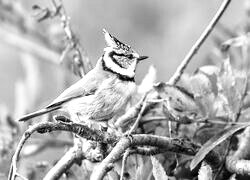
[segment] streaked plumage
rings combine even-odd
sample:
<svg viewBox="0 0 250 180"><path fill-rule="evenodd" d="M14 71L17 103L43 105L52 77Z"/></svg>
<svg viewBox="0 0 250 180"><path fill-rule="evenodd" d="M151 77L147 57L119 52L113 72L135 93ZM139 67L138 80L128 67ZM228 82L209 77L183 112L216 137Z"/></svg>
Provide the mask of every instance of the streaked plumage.
<svg viewBox="0 0 250 180"><path fill-rule="evenodd" d="M80 80L68 88L44 109L38 111L27 115L19 119L21 121L25 121L31 118L56 110L63 110L69 113L73 121L82 121L86 120L105 121L110 119L117 114L120 110L124 108L134 91L136 87L134 80L137 62L148 57L138 55L131 47L121 42L117 39L109 34L105 29L104 31L105 39L108 47L105 48L103 56L99 59L94 69L93 69Z"/></svg>

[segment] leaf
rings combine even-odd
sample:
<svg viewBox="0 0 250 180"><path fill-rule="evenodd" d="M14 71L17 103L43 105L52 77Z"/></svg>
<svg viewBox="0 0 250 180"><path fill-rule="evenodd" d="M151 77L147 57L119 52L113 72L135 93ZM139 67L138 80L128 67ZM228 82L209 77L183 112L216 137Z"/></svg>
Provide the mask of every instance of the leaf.
<svg viewBox="0 0 250 180"><path fill-rule="evenodd" d="M168 176L167 176L165 171L164 169L158 160L153 156L151 156L151 160L153 167L153 175L155 179L156 180L168 180Z"/></svg>
<svg viewBox="0 0 250 180"><path fill-rule="evenodd" d="M156 68L152 65L151 65L148 70L148 72L143 79L141 83L138 87L138 93L142 93L141 94L149 91L153 86L156 80L157 76L156 74L157 74Z"/></svg>
<svg viewBox="0 0 250 180"><path fill-rule="evenodd" d="M212 168L204 161L203 161L200 169L199 170L198 176L198 180L212 180Z"/></svg>
<svg viewBox="0 0 250 180"><path fill-rule="evenodd" d="M197 116L200 112L200 108L194 98L194 95L186 90L185 88L164 83L159 83L154 86L154 87L159 94L161 98L165 100L167 105L166 104L167 109L173 116L178 117L187 117L191 119L192 119Z"/></svg>
<svg viewBox="0 0 250 180"><path fill-rule="evenodd" d="M230 180L236 180L236 174L232 174L229 179Z"/></svg>
<svg viewBox="0 0 250 180"><path fill-rule="evenodd" d="M150 179L150 178L152 174L152 165L151 161L149 157L137 156L138 157L137 162L137 166L135 174L135 180L145 180Z"/></svg>
<svg viewBox="0 0 250 180"><path fill-rule="evenodd" d="M247 45L248 45L249 41L249 34L244 34L246 35L242 35L228 40L223 43L221 47L222 51L228 51L230 47L241 47Z"/></svg>
<svg viewBox="0 0 250 180"><path fill-rule="evenodd" d="M233 126L226 129L225 129L214 136L204 144L195 156L192 161L190 165L190 169L192 170L204 159L206 155L218 145L238 131L247 127L250 126L250 123L247 123L242 125L243 124Z"/></svg>
<svg viewBox="0 0 250 180"><path fill-rule="evenodd" d="M221 71L218 77L218 85L220 92L220 96L225 99L226 103L225 106L226 112L230 118L230 119L234 120L235 116L238 112L242 102L242 96L245 91L247 83L247 77L246 73L238 71L232 69L230 62L230 59L226 59L223 63L221 69Z"/></svg>
<svg viewBox="0 0 250 180"><path fill-rule="evenodd" d="M218 74L220 70L217 66L211 65L207 65L205 66L199 67L197 71L200 73L200 72L203 73L207 74L208 75L214 75L212 74L218 75Z"/></svg>

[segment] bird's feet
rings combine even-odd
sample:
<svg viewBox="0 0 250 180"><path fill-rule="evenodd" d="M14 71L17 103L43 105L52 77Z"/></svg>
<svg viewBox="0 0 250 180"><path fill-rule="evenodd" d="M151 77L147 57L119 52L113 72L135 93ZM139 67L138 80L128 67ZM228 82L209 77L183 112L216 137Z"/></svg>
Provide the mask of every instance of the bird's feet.
<svg viewBox="0 0 250 180"><path fill-rule="evenodd" d="M133 135L129 132L131 131L126 131L123 135L123 137L128 138L130 141L131 144L133 141Z"/></svg>

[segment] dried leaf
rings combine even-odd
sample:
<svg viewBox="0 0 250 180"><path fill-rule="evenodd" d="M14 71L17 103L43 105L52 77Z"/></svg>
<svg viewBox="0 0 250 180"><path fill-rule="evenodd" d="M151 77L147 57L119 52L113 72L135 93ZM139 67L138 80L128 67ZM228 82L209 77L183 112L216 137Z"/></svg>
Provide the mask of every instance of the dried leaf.
<svg viewBox="0 0 250 180"><path fill-rule="evenodd" d="M165 171L164 169L158 160L153 156L151 156L151 160L153 167L153 175L155 179L156 180L168 180L168 176L167 176Z"/></svg>
<svg viewBox="0 0 250 180"><path fill-rule="evenodd" d="M191 170L192 170L204 159L206 155L218 145L238 131L247 127L250 125L250 123L246 123L246 124L237 125L230 127L226 129L225 129L214 136L204 144L195 156L192 161L190 165Z"/></svg>
<svg viewBox="0 0 250 180"><path fill-rule="evenodd" d="M198 180L212 180L212 168L207 163L203 161L200 170L199 168Z"/></svg>
<svg viewBox="0 0 250 180"><path fill-rule="evenodd" d="M168 110L173 116L178 117L187 117L192 119L196 117L200 114L200 110L199 106L196 101L195 103L194 95L182 87L171 85L164 83L158 83L158 84L154 86L154 87L159 94L161 98L165 100L167 105L166 106Z"/></svg>

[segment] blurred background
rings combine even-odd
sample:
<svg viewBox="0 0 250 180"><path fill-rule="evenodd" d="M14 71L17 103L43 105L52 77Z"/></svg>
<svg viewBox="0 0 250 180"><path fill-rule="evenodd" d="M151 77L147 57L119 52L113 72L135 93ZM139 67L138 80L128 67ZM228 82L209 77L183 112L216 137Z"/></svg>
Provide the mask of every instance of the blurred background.
<svg viewBox="0 0 250 180"><path fill-rule="evenodd" d="M102 28L105 28L123 41L132 46L135 50L144 55L148 55L151 58L139 65L137 72L137 81L139 82L145 74L152 63L157 69L158 80L167 81L174 71L211 19L222 1L220 0L212 0L208 1L202 0L189 0L188 2L184 0L177 0L173 1L169 0L148 0L124 1L120 0L100 1L76 0L73 1L63 0L67 12L70 17L73 30L77 35L81 44L85 49L93 65L102 54L105 44L102 33ZM1 83L0 90L0 103L6 105L10 111L14 111L15 97L15 90L18 85L17 81L25 76L24 68L25 58L27 63L29 57L23 55L14 39L14 43L7 42L4 32L0 32L0 79ZM63 81L61 69L62 67L41 59L36 61L39 64L32 67L34 76L38 76L40 79L34 79L39 87L40 96L36 103L39 107L46 104L60 93L64 87L69 85L74 82L70 82L66 85L61 85ZM42 22L37 26L34 21L32 6L35 4L48 7L52 4L49 0L22 0L18 1L25 9L25 18L31 21L29 25L34 31L38 28L43 28L41 32L47 32L46 23L51 23L58 24L59 26L53 29L60 28L60 21L54 19ZM233 1L220 22L228 27L232 27L241 21L244 16L244 10L243 6L245 1ZM211 51L211 36L202 47L198 54L190 66L189 71L193 71L199 65L204 63L205 56ZM7 28L8 32L17 32L12 26L11 31ZM72 76L73 81L79 79ZM59 59L53 59L53 61L59 61ZM53 39L54 37L48 37Z"/></svg>
<svg viewBox="0 0 250 180"><path fill-rule="evenodd" d="M23 131L27 128L27 124L17 124L15 120L22 115L40 108L48 104L66 88L79 79L68 67L72 58L68 54L60 64L60 57L66 45L64 32L59 18L47 18L41 22L37 22L36 10L52 7L50 0L0 0L0 121L0 180L3 173L6 177L9 168L10 160L15 148L14 142L18 140ZM157 81L167 81L175 71L177 67L215 14L222 1L218 0L207 1L203 0L132 0L128 1L116 0L103 1L91 0L63 0L64 6L70 21L73 31L93 65L94 65L103 52L105 45L102 28L106 29L120 40L132 46L139 54L151 57L138 66L136 80L138 85L147 73L150 66L154 65L157 71ZM215 46L230 38L221 36L217 41L222 28L232 38L237 35L231 34L230 29L243 29L237 26L247 18L246 8L250 9L249 0L232 1L226 12L220 20L220 24L215 29L201 48L188 67L188 72L194 72L200 65L220 63L217 58L213 58ZM32 169L36 160L47 160L53 164L55 159L60 158L65 152L64 145L71 146L72 142L63 137L59 138L57 134L53 133L49 136L37 135L30 144L23 152L22 156L25 162L28 155L46 147L55 147L52 154L44 151L38 156L31 156L32 163L23 163ZM34 10L34 5L38 5Z"/></svg>

